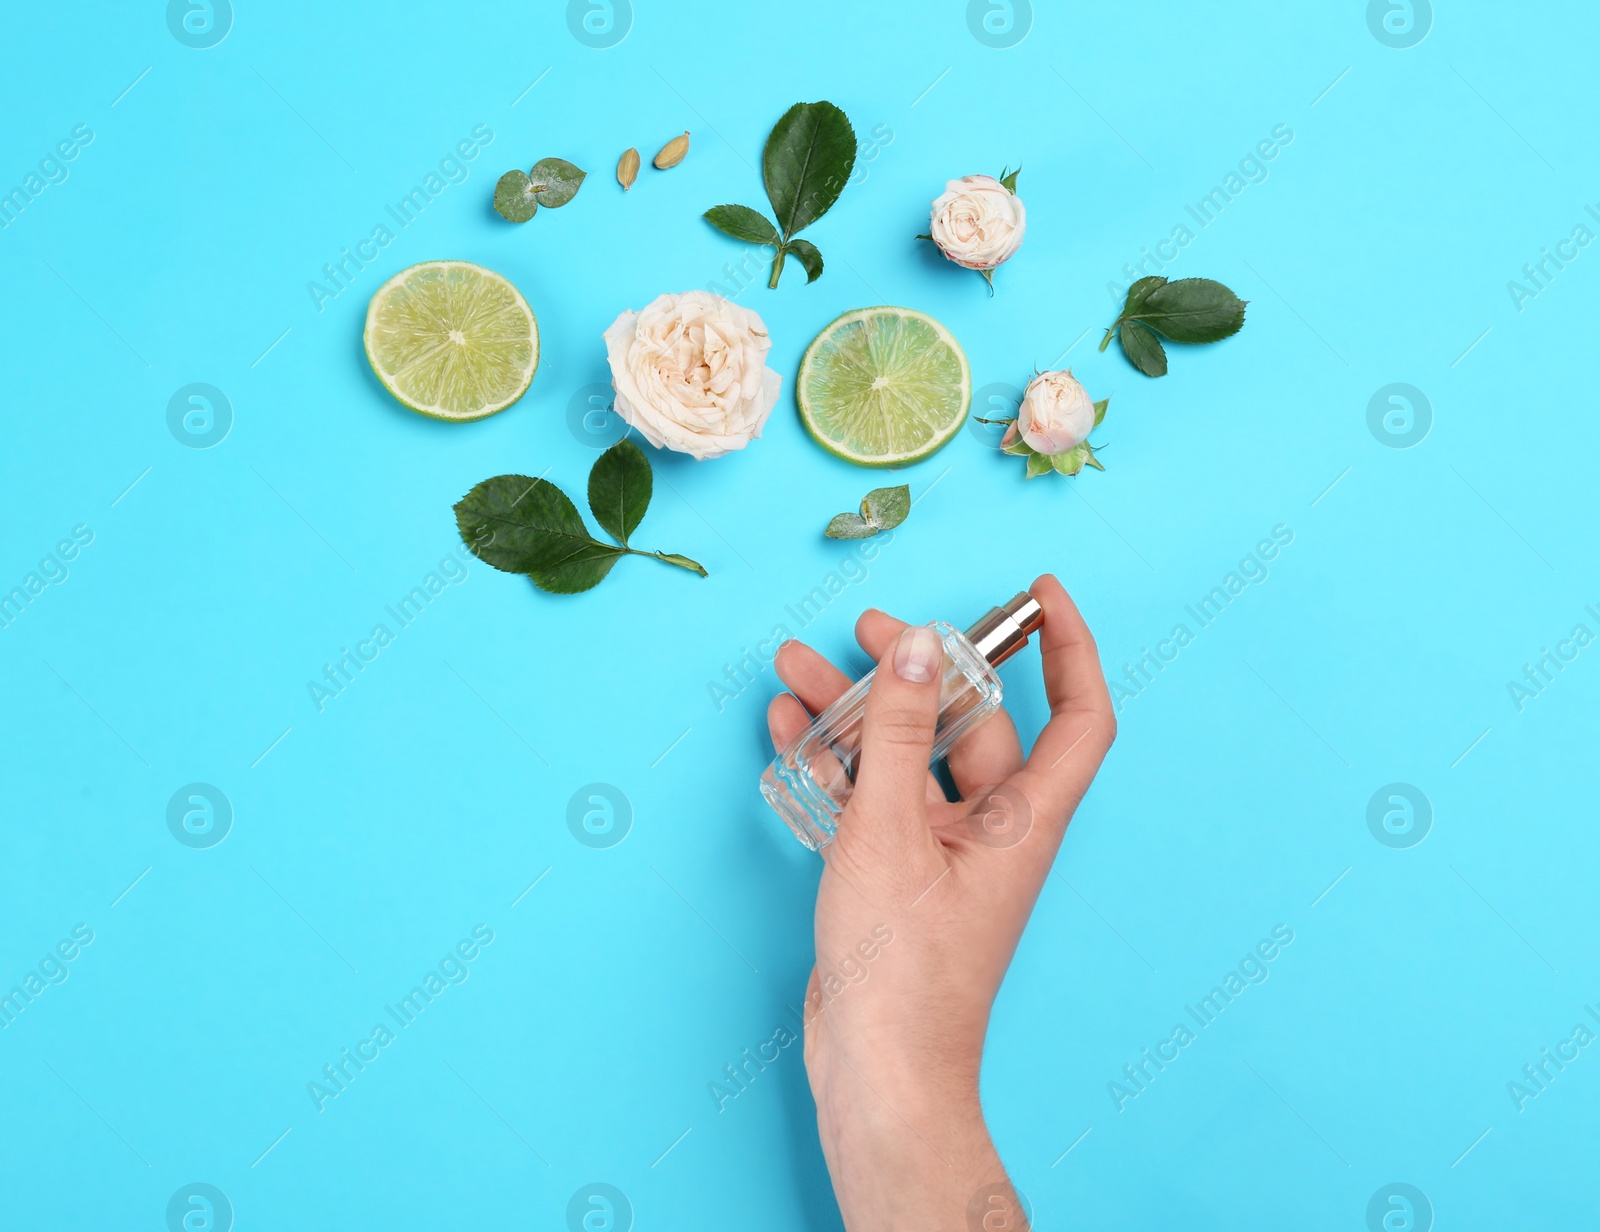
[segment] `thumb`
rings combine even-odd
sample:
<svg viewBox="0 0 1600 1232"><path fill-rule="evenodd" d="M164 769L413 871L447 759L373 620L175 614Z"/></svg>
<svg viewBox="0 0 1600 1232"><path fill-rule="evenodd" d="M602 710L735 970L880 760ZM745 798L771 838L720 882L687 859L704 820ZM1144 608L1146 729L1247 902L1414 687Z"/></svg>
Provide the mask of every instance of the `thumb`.
<svg viewBox="0 0 1600 1232"><path fill-rule="evenodd" d="M928 833L924 790L939 709L940 683L944 667L944 647L936 630L923 626L907 626L884 653L869 689L863 728L862 752L850 811L856 825L896 841Z"/></svg>

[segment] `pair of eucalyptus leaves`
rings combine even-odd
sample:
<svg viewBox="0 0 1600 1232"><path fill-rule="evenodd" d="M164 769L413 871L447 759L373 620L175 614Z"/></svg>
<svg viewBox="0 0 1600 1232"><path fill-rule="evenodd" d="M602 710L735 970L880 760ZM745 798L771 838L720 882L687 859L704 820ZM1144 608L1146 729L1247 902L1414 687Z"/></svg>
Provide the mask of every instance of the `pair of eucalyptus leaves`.
<svg viewBox="0 0 1600 1232"><path fill-rule="evenodd" d="M576 195L587 174L569 161L558 158L546 158L539 160L527 174L518 169L506 172L497 182L493 202L495 210L508 221L519 224L529 221L540 207L557 208L566 204Z"/></svg>
<svg viewBox="0 0 1600 1232"><path fill-rule="evenodd" d="M604 452L590 471L587 494L590 509L598 524L619 542L609 543L591 536L577 507L558 486L543 479L508 473L480 482L453 507L462 539L474 554L497 570L526 575L542 590L564 594L579 593L596 587L624 555L649 557L707 577L707 570L697 562L681 554L633 549L628 541L644 517L652 496L653 476L649 460L634 442L625 438Z"/></svg>

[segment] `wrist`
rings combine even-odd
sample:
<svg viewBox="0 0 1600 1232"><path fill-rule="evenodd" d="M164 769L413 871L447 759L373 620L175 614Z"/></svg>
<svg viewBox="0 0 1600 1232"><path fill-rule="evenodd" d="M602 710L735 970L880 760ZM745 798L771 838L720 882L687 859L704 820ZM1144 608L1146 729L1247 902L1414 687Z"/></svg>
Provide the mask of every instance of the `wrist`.
<svg viewBox="0 0 1600 1232"><path fill-rule="evenodd" d="M898 1079L878 1065L871 1074L836 1057L807 1061L817 1105L819 1135L845 1225L852 1232L896 1232L901 1228L924 1232L967 1232L970 1205L1008 1181L984 1120L975 1077L950 1072L913 1081Z"/></svg>

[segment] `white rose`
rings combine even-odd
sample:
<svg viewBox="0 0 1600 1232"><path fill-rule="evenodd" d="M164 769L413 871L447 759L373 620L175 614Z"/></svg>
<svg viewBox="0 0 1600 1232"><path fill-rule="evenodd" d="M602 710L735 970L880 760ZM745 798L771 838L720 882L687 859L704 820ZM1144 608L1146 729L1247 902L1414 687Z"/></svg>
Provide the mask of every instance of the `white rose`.
<svg viewBox="0 0 1600 1232"><path fill-rule="evenodd" d="M1020 199L994 178L980 175L963 177L948 182L944 193L932 203L930 235L946 258L968 269L987 271L994 269L1014 255L1021 245L1025 231L1025 209Z"/></svg>
<svg viewBox="0 0 1600 1232"><path fill-rule="evenodd" d="M1088 438L1094 426L1095 416L1094 403L1082 386L1068 371L1047 371L1038 375L1027 386L1019 408L1015 426L1006 433L1008 443L1019 433L1026 444L1040 454L1055 456L1071 450Z"/></svg>
<svg viewBox="0 0 1600 1232"><path fill-rule="evenodd" d="M777 398L782 378L764 365L771 345L765 325L756 313L710 292L694 291L681 294L663 294L639 312L624 311L604 333L618 413L653 445L681 451L703 460L745 447L761 430Z"/></svg>

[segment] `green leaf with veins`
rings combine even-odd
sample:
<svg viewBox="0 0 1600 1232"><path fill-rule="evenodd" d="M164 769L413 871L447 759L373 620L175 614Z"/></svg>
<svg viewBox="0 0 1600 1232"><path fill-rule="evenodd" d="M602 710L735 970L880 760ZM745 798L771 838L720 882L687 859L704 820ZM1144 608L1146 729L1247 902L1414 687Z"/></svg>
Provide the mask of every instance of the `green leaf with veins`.
<svg viewBox="0 0 1600 1232"><path fill-rule="evenodd" d="M856 136L845 113L828 101L795 104L781 117L769 135L763 154L763 180L785 242L823 215L834 204L853 171L857 148Z"/></svg>
<svg viewBox="0 0 1600 1232"><path fill-rule="evenodd" d="M576 506L557 486L542 479L513 474L494 477L475 486L454 508L462 540L476 556L500 571L527 574L539 588L556 593L579 593L599 584L623 555L646 556L706 576L704 567L681 554L644 551L600 541L591 536ZM591 473L589 491L591 506L601 524L622 540L636 528L649 502L651 479L648 461L635 443L625 439L603 454Z"/></svg>
<svg viewBox="0 0 1600 1232"><path fill-rule="evenodd" d="M1118 337L1125 355L1134 366L1148 377L1159 377L1165 375L1168 369L1167 357L1163 345L1155 335L1140 322L1122 322L1118 332Z"/></svg>
<svg viewBox="0 0 1600 1232"><path fill-rule="evenodd" d="M1128 360L1148 376L1163 376L1167 369L1166 354L1157 334L1176 342L1200 344L1218 341L1237 333L1243 324L1247 305L1222 283L1210 279L1194 278L1171 282L1157 275L1136 280L1129 288L1122 311L1103 339L1099 349L1104 351L1114 333L1118 336Z"/></svg>
<svg viewBox="0 0 1600 1232"><path fill-rule="evenodd" d="M793 254L806 271L808 284L817 280L823 272L823 259L819 250L811 243L803 239L793 239L785 246L788 252Z"/></svg>
<svg viewBox="0 0 1600 1232"><path fill-rule="evenodd" d="M844 112L829 102L797 103L782 116L769 135L763 154L763 180L777 220L776 225L755 209L737 204L718 205L702 215L716 228L737 239L775 248L768 287L777 288L787 256L792 254L806 271L808 284L821 276L825 265L817 246L794 236L821 216L834 204L853 171L857 147L855 134Z"/></svg>
<svg viewBox="0 0 1600 1232"><path fill-rule="evenodd" d="M644 516L652 497L653 477L650 465L642 450L631 440L624 438L607 449L595 463L588 479L588 496L590 508L600 525L625 546Z"/></svg>
<svg viewBox="0 0 1600 1232"><path fill-rule="evenodd" d="M1244 323L1246 304L1222 283L1210 279L1190 278L1167 283L1151 290L1134 312L1124 311L1124 318L1140 321L1172 341L1198 344L1215 342L1237 333Z"/></svg>
<svg viewBox="0 0 1600 1232"><path fill-rule="evenodd" d="M773 225L766 217L750 207L734 204L725 204L710 208L702 215L714 226L726 234L749 243L779 247L782 239Z"/></svg>

